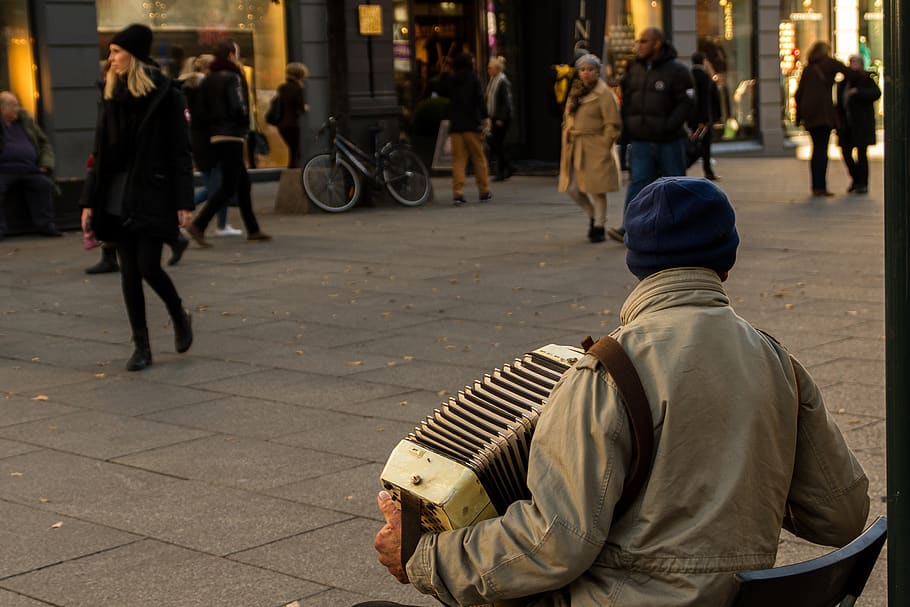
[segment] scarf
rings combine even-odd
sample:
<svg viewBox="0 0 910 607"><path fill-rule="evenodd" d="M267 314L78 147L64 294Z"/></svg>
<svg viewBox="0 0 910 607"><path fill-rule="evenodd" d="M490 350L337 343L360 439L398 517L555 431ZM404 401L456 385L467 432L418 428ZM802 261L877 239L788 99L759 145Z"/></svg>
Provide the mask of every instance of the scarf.
<svg viewBox="0 0 910 607"><path fill-rule="evenodd" d="M494 116L496 108L496 97L498 90L505 78L504 73L500 72L491 78L486 87L486 99L487 111L490 116Z"/></svg>
<svg viewBox="0 0 910 607"><path fill-rule="evenodd" d="M149 97L134 97L129 91L122 77L118 81L112 97L106 105L107 109L105 115L108 168L118 171L126 169L136 152L136 136L140 121L148 106Z"/></svg>
<svg viewBox="0 0 910 607"><path fill-rule="evenodd" d="M576 113L581 103L581 99L591 93L598 83L598 80L594 80L591 84L587 85L584 84L581 79L577 79L573 82L568 101L568 110L570 114Z"/></svg>

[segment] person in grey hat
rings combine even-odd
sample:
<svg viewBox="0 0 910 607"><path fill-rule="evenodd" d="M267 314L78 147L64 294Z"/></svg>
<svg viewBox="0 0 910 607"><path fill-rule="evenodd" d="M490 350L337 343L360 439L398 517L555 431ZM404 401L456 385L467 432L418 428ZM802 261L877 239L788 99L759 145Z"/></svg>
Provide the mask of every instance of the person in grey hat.
<svg viewBox="0 0 910 607"><path fill-rule="evenodd" d="M188 350L193 340L191 318L170 278L160 265L163 243L176 241L178 225L189 226L193 204L193 172L188 123L189 115L184 96L175 82L160 71L150 56L153 32L144 25L134 24L115 34L110 43L109 68L106 73L102 100L97 120L92 165L86 178L86 189L81 200L83 232L92 232L100 241L115 242L120 263L122 292L135 348L126 365L128 371L142 370L152 363L143 284L147 283L164 302L174 325L175 350L181 353Z"/></svg>
<svg viewBox="0 0 910 607"><path fill-rule="evenodd" d="M619 326L612 334L630 356L652 409L654 446L652 464L643 488L620 517L613 512L631 467L632 435L617 387L592 355L584 355L565 372L550 394L531 443L527 479L530 499L516 501L501 515L461 529L423 534L411 557L402 562L400 512L388 493L380 493L378 503L387 523L373 539L381 561L396 578L452 607L513 599L534 607L562 607L727 605L735 588L734 572L773 566L782 527L811 542L842 547L862 532L869 511L868 480L826 408L820 392L807 370L773 339L760 332L735 313L722 284L734 264L739 240L733 207L720 189L705 179L664 178L646 187L629 204L626 227L628 268L641 280L623 304Z"/></svg>
<svg viewBox="0 0 910 607"><path fill-rule="evenodd" d="M587 52L576 60L575 68L579 77L572 86L565 109L562 127L562 147L558 188L560 192L566 192L584 211L589 221L588 237L591 242L603 242L605 238L605 226L607 211L607 192L619 191L620 184L619 169L613 151L621 130L620 110L615 96L600 77L601 65L599 58Z"/></svg>

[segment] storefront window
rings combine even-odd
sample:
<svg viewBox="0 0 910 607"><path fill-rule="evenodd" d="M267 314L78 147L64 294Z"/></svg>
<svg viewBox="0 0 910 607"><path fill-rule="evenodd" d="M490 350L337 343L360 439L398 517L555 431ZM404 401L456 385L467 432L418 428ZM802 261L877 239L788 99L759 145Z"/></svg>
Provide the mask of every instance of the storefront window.
<svg viewBox="0 0 910 607"><path fill-rule="evenodd" d="M26 0L0 0L0 42L4 51L5 60L0 61L0 89L10 91L17 96L23 108L33 116L36 112L38 94L36 82L36 67L33 54L33 42L29 25Z"/></svg>
<svg viewBox="0 0 910 607"><path fill-rule="evenodd" d="M883 0L860 0L859 36L858 41L858 53L864 57L865 70L873 72L884 95L875 104L877 121L881 127L883 116L885 87L881 86L884 81L884 43Z"/></svg>
<svg viewBox="0 0 910 607"><path fill-rule="evenodd" d="M608 82L615 85L622 78L630 61L634 60L635 53L634 42L637 34L649 27L656 27L664 31L663 18L663 0L609 0L607 4L607 14L605 32L605 69Z"/></svg>
<svg viewBox="0 0 910 607"><path fill-rule="evenodd" d="M721 110L720 122L714 126L719 131L717 139L727 140L750 139L758 136L756 96L756 85L753 56L753 0L698 0L696 11L697 50L706 56L705 66L712 75L719 90Z"/></svg>
<svg viewBox="0 0 910 607"><path fill-rule="evenodd" d="M284 80L284 72L287 61L283 4L276 4L270 0L198 0L194 2L168 2L164 0L139 0L127 3L120 0L97 0L97 8L100 58L107 58L109 40L113 34L131 23L143 23L149 25L155 33L152 55L169 75L178 76L188 61L199 54L211 52L214 44L225 38L231 38L239 45L251 95L251 127L268 135L271 151L268 156L257 156L250 159L259 167L278 167L287 165L287 150L274 128L267 128L264 117L269 101L277 88Z"/></svg>

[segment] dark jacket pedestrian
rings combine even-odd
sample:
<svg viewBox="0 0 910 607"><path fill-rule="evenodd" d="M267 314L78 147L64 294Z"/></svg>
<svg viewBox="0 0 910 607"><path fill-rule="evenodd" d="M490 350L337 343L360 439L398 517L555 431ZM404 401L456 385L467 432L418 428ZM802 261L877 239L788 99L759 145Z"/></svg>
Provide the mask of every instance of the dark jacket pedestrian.
<svg viewBox="0 0 910 607"><path fill-rule="evenodd" d="M176 83L162 74L150 56L152 31L144 25L134 24L117 33L110 42L110 63L96 129L91 176L85 181L91 189L84 198L82 221L84 231L94 231L98 239L115 242L120 260L122 289L136 349L126 365L129 371L141 370L152 363L142 282L147 282L165 303L175 328L175 349L184 353L192 343L191 321L171 280L161 267L162 244L176 239L178 224L188 225L193 204L193 173L186 102Z"/></svg>
<svg viewBox="0 0 910 607"><path fill-rule="evenodd" d="M4 204L7 191L12 185L19 184L23 185L23 194L34 225L40 234L47 236L62 236L55 224L53 193L56 187L49 175L54 169L54 153L46 136L28 113L22 109L16 96L8 91L0 91L0 240L6 231Z"/></svg>
<svg viewBox="0 0 910 607"><path fill-rule="evenodd" d="M305 95L305 82L310 71L303 63L293 62L286 65L286 81L278 87L277 92L280 108L280 118L277 128L282 139L288 147L289 155L288 168L294 168L299 166L300 158L300 124L301 118L309 109Z"/></svg>
<svg viewBox="0 0 910 607"><path fill-rule="evenodd" d="M207 127L212 157L212 169L218 171L221 177L220 185L210 195L209 199L187 228L187 232L196 243L203 247L211 246L205 239L205 231L212 218L236 195L238 205L246 231L248 240L264 241L272 238L261 231L252 208L250 180L244 162L244 148L250 123L248 86L239 62L239 47L230 39L220 41L214 50L215 60L211 63L209 73L202 82L199 92L201 96L200 110L202 120Z"/></svg>
<svg viewBox="0 0 910 607"><path fill-rule="evenodd" d="M720 119L720 95L716 84L705 64L707 59L702 52L694 52L691 57L692 63L691 71L695 87L696 98L691 119L688 122L690 135L698 144L696 148L702 160L704 174L707 179L716 180L711 161L711 147L713 132L713 125ZM689 157L688 161L690 165L698 159Z"/></svg>
<svg viewBox="0 0 910 607"><path fill-rule="evenodd" d="M489 79L485 94L487 110L491 120L491 129L488 141L496 163L496 180L501 181L510 177L513 171L506 154L505 145L505 137L512 119L513 107L512 89L511 84L505 74L506 59L501 56L490 58L488 65L488 73Z"/></svg>
<svg viewBox="0 0 910 607"><path fill-rule="evenodd" d="M453 200L456 205L465 203L464 192L465 172L469 156L473 165L481 203L490 199L488 168L484 148L482 132L489 127L489 115L484 98L484 90L479 78L474 69L474 57L469 53L462 52L455 56L453 63L454 71L443 74L438 85L438 93L449 98L449 135L452 148L453 164L452 176L453 180Z"/></svg>
<svg viewBox="0 0 910 607"><path fill-rule="evenodd" d="M647 185L660 177L685 175L687 166L686 155L686 122L691 116L695 95L694 83L689 68L677 60L677 51L659 28L649 27L640 33L636 42L636 56L620 82L622 127L624 137L629 141L629 158L630 182L626 191L625 206ZM607 235L614 240L624 242L624 228L607 228Z"/></svg>
<svg viewBox="0 0 910 607"><path fill-rule="evenodd" d="M810 166L812 194L816 196L833 196L827 188L826 176L828 161L827 151L831 132L837 125L837 114L832 98L832 91L837 73L847 74L846 66L831 56L831 47L827 42L819 41L812 46L808 54L808 62L803 72L795 95L797 123L802 124L810 134L812 142L812 151Z"/></svg>
<svg viewBox="0 0 910 607"><path fill-rule="evenodd" d="M876 127L874 103L881 97L881 90L873 78L871 73L864 70L864 64L862 55L855 55L850 57L851 78L843 80L837 84L838 138L845 164L852 179L848 192L863 194L868 192L869 169L867 153L867 147L876 143ZM854 159L854 149L857 155Z"/></svg>

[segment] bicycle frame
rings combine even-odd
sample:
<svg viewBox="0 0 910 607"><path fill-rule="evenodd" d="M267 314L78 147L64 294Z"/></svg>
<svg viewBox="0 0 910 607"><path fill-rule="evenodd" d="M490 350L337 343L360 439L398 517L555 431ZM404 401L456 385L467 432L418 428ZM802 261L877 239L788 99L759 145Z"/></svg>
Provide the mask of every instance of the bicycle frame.
<svg viewBox="0 0 910 607"><path fill-rule="evenodd" d="M378 182L382 182L381 152L377 151L372 157L360 148L352 141L337 132L335 117L330 117L327 126L332 144L330 152L333 156L339 153L355 167L362 174ZM382 147L384 151L389 143Z"/></svg>

